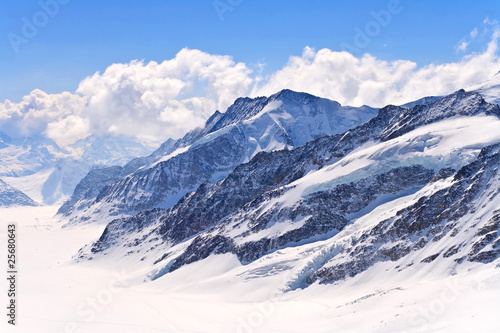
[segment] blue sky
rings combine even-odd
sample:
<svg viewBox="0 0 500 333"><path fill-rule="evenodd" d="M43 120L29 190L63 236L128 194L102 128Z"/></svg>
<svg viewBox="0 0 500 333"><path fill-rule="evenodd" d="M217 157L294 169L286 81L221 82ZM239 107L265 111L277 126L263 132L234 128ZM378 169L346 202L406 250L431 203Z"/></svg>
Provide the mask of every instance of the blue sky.
<svg viewBox="0 0 500 333"><path fill-rule="evenodd" d="M3 1L0 21L0 130L14 137L44 135L64 147L91 134L127 135L155 146L169 138L179 138L189 130L201 126L216 109L223 112L240 96L268 96L286 88L335 100L344 105L381 107L388 104L400 105L430 95L446 95L462 88L468 89L491 79L500 69L500 2L496 0L457 0L453 1L407 0L354 1L284 0L185 0L181 1L153 0L25 0L21 1Z"/></svg>
<svg viewBox="0 0 500 333"><path fill-rule="evenodd" d="M229 55L237 62L243 62L253 70L259 62L264 64L264 74L272 73L284 66L292 55L300 56L305 45L318 49L326 48L340 52L342 43L352 44L356 35L355 28L365 29L367 23L374 20L370 11L378 12L387 8L389 1L297 1L221 0L232 9L224 12L222 21L212 1L105 0L71 0L59 8L59 12L40 28L35 36L19 46L19 52L14 52L8 37L9 32L22 36L23 17L31 21L34 15L42 10L39 1L3 1L0 22L1 46L0 65L0 100L9 99L16 102L36 88L49 93L75 90L82 79L115 63L127 63L134 59L162 61L173 58L184 46L212 54ZM475 28L481 25L485 18L496 19L500 18L500 3L496 0L468 1L462 0L456 1L400 0L402 11L391 17L391 22L376 35L362 51L384 60L408 59L420 65L457 61L462 55L456 49L457 44ZM487 45L485 41L474 46L479 51ZM46 4L52 0L41 0Z"/></svg>

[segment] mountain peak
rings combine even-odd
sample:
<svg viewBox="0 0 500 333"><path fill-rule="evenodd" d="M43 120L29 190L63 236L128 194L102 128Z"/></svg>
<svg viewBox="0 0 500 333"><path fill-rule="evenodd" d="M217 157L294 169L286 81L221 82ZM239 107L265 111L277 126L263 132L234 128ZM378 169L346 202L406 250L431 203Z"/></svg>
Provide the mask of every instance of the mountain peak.
<svg viewBox="0 0 500 333"><path fill-rule="evenodd" d="M230 164L223 178L211 179L199 179L192 192L186 195L173 206L157 206L169 210L144 209L145 197L141 197L141 211L135 216L112 221L106 228L100 239L80 252L80 258L93 258L126 248L154 265L165 259L164 263L154 267L155 278L213 254L233 253L243 264L248 264L278 249L310 241L330 238L346 230L361 217L371 214L382 198L400 199L411 194L413 198L406 202L412 204L414 195L425 196L436 194L425 206L418 199L411 210L414 221L404 221L403 210L391 208L396 217L404 222L402 227L376 215L382 228L375 228L372 221L366 227L367 233L356 241L363 246L363 258L354 253L349 257L354 263L365 260L369 266L388 258L395 261L417 249L417 245L402 249L395 245L394 250L372 245L369 235L377 235L380 244L398 244L406 231L413 233L409 244L420 238L419 231L429 232L422 242L429 242L436 232L441 232L448 221L444 218L448 202L455 203L453 214L460 210L462 193L469 188L468 175L477 175L484 160L461 170L467 163L474 162L480 149L490 142L479 139L473 135L492 122L491 132L498 133L500 121L482 114L498 114L498 106L485 102L479 94L459 90L430 104L416 106L410 109L390 105L380 110L377 116L357 126L351 126L343 133L307 140L303 146L293 145L300 140L291 139L294 150L276 149L263 140L270 133L280 133L273 141L288 145L287 138L292 138L303 129L304 123L325 124L324 117L329 113L311 112L315 108L332 107L321 98L317 104L304 102L302 109L299 104L283 100L308 96L288 90L275 94L265 107L277 99L282 102L265 109L257 116L238 124L234 132L222 131L208 138L196 147L199 151L190 150L164 162L159 169L146 173L146 169L116 189L117 196L106 196L105 202L124 202L120 198L134 197L135 193L147 193L141 188L128 193L126 189L145 183L154 195L167 192L169 177L176 180L175 187L188 170L194 169L197 176L207 172L200 165L220 166L222 161L246 161L240 157L248 151L242 150L232 153L229 147L248 147L254 142L259 142L257 153L246 163ZM330 282L360 273L367 267L363 264L349 266L348 270L334 261L329 262L338 269L320 268L343 247L336 247L335 251L328 251L315 269L319 273L307 277L308 284L317 281ZM449 196L447 191L439 191L434 179L450 178L459 169L466 179ZM162 172L170 176L158 179L157 189L151 190L151 179ZM329 110L336 125L346 113ZM274 127L281 120L299 119L299 125L292 128L285 121ZM198 154L204 157L216 156L217 160L205 159L200 163L193 159ZM493 146L482 153L494 156L499 148ZM175 163L174 159L195 162L193 169L186 163ZM425 230L430 223L439 224L439 229ZM418 260L424 264L433 253L429 253ZM146 247L135 240L149 238ZM500 140L499 134L493 134L491 141ZM498 165L497 160L490 160L493 169ZM476 195L471 189L467 197L472 199ZM110 210L105 206L99 206L98 211ZM351 255L349 243L344 253ZM180 173L174 168L181 164ZM415 189L426 189L416 194ZM470 119L471 127L464 125ZM373 257L373 249L379 252Z"/></svg>
<svg viewBox="0 0 500 333"><path fill-rule="evenodd" d="M299 92L292 90L288 89L284 89L270 96L268 100L270 101L287 99L296 102L303 102L307 100L317 100L321 99L320 97L312 95L308 93L304 92Z"/></svg>
<svg viewBox="0 0 500 333"><path fill-rule="evenodd" d="M487 103L479 93L475 92L470 92L460 89L454 93L439 99L427 105L418 105L408 109L390 106L381 109L378 113L386 117L394 115L390 125L384 131L381 135L381 140L388 140L394 138L410 131L420 126L457 116L471 116L482 113L487 114L494 114L500 117L500 109L498 105Z"/></svg>

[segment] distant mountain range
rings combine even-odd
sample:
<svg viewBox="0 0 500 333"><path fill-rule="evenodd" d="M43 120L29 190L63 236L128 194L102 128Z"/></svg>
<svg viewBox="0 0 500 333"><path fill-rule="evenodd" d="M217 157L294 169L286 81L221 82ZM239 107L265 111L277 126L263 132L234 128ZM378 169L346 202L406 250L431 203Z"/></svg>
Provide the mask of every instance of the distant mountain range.
<svg viewBox="0 0 500 333"><path fill-rule="evenodd" d="M133 158L148 153L150 149L126 137L100 136L91 136L84 140L79 141L65 149L60 148L55 142L47 138L40 136L17 139L12 138L0 132L0 177L6 182L24 192L41 204L49 204L62 203L72 194L76 186L80 181L90 170L107 166L124 164Z"/></svg>

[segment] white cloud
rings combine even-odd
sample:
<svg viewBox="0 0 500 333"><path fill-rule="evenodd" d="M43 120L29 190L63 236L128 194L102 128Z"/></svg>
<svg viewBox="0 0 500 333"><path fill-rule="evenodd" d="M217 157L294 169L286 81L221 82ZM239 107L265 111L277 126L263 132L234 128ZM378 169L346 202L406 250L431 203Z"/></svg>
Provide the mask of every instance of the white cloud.
<svg viewBox="0 0 500 333"><path fill-rule="evenodd" d="M439 64L432 64L419 68L416 63L405 60L401 60L389 62L378 59L368 54L358 58L347 52L337 52L327 49L316 51L307 47L300 57L295 56L290 58L289 62L280 70L274 73L261 83L254 86L251 95L255 96L271 94L284 88L306 92L335 100L345 105L359 106L364 104L379 107L389 104L402 104L425 96L448 94L460 89L484 82L500 70L500 61L498 49L499 30L495 29L492 34L492 38L484 52L466 55L458 62Z"/></svg>
<svg viewBox="0 0 500 333"><path fill-rule="evenodd" d="M34 90L19 103L13 103L8 100L0 104L0 131L4 132L10 136L17 137L43 135L48 131L52 134L48 136L55 140L58 144L65 145L76 139L79 139L88 135L88 127L86 127L86 121L82 116L85 106L85 98L68 92L64 92L59 94L48 94L40 90ZM68 128L69 124L79 125Z"/></svg>
<svg viewBox="0 0 500 333"><path fill-rule="evenodd" d="M114 134L127 134L154 140L163 140L169 137L179 137L192 128L202 125L205 119L217 109L224 111L236 98L246 94L252 81L249 70L245 64L234 62L230 56L211 55L197 50L183 49L173 59L158 63L153 61L146 64L140 60L125 64L114 64L108 67L104 73L97 73L83 80L76 92L88 97L88 117L93 131L110 132Z"/></svg>
<svg viewBox="0 0 500 333"><path fill-rule="evenodd" d="M409 60L385 61L368 54L358 58L347 52L337 52L327 49L316 50L306 47L301 56L292 56L283 68L266 77L262 77L262 65L257 65L254 75L246 64L236 62L229 56L213 55L197 50L183 49L174 58L160 63L154 62L133 61L126 64L113 64L102 73L97 73L83 80L75 93L47 94L37 89L18 103L7 101L0 103L0 130L14 137L41 135L46 135L63 146L94 133L125 134L134 136L141 140L158 143L170 137L177 138L196 126L201 126L206 118L217 109L223 112L237 97L270 95L285 88L306 92L335 100L345 105L360 105L383 106L389 104L400 104L430 95L442 95L486 81L500 69L498 46L500 32L497 21L484 20L485 31L490 31L491 40L482 52L465 55L460 61L441 64L432 64L422 67ZM472 39L479 34L477 28L470 33Z"/></svg>
<svg viewBox="0 0 500 333"><path fill-rule="evenodd" d="M470 32L470 36L472 39L476 38L478 34L478 30L476 26L476 28Z"/></svg>
<svg viewBox="0 0 500 333"><path fill-rule="evenodd" d="M467 46L468 46L470 42L467 42L463 40L456 46L457 51L466 52L467 48Z"/></svg>
<svg viewBox="0 0 500 333"><path fill-rule="evenodd" d="M0 130L14 137L38 135L44 134L63 146L92 134L121 134L130 135L151 143L159 143L170 137L178 138L189 130L201 125L217 109L224 111L238 97L246 95L252 82L250 71L244 63L235 63L230 56L213 55L197 50L183 49L172 59L161 63L153 62L133 61L127 64L112 64L102 74L98 73L84 79L80 84L75 94L67 93L50 95L36 89L19 103L13 103L7 100L0 105Z"/></svg>
<svg viewBox="0 0 500 333"><path fill-rule="evenodd" d="M51 138L59 145L63 147L69 144L73 143L90 135L90 131L88 119L75 115L70 115L64 118L63 118L58 121L48 123L45 133L47 137Z"/></svg>

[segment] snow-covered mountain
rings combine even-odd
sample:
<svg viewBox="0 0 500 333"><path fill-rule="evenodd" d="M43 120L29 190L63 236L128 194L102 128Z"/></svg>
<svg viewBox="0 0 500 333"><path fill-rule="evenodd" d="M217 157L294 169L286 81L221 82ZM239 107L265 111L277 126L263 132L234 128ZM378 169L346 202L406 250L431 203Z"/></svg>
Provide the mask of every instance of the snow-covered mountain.
<svg viewBox="0 0 500 333"><path fill-rule="evenodd" d="M114 170L108 169L110 173L105 176L101 171L103 181L95 185L101 188L98 194L95 189L89 192L78 191L59 211L61 215L69 217L71 222L88 221L108 221L113 217L133 214L142 210L156 207L167 208L171 207L186 194L195 190L206 181L214 182L224 178L240 164L248 162L262 151L267 152L292 149L301 146L314 139L343 132L368 120L376 114L376 109L365 107L356 108L342 106L337 102L289 90L284 90L270 97L248 98L239 98L224 114L217 112L208 119L204 128L194 130L176 142L167 142L156 152L144 159L139 159L124 167L118 178Z"/></svg>
<svg viewBox="0 0 500 333"><path fill-rule="evenodd" d="M500 236L498 232L500 225L500 176L497 169L500 164L500 143L482 149L477 159L462 168L457 172L445 172L434 179L434 184L429 184L409 201L407 207L403 207L392 216L373 221L368 224L368 218L364 217L363 229L349 234L349 240L340 236L337 242L337 253L307 276L307 284L318 280L323 283L329 283L357 275L376 262L389 260L395 262L403 258L400 269L419 263L431 263L437 260L438 265L457 266L465 261L487 263L497 260L500 256Z"/></svg>
<svg viewBox="0 0 500 333"><path fill-rule="evenodd" d="M5 134L0 132L0 176L13 177L20 177L34 174L44 169L58 160L67 156L69 152L62 150L53 140L39 136L14 139Z"/></svg>
<svg viewBox="0 0 500 333"><path fill-rule="evenodd" d="M37 206L37 203L30 198L25 194L9 185L0 179L0 207L23 206Z"/></svg>
<svg viewBox="0 0 500 333"><path fill-rule="evenodd" d="M61 203L71 195L79 182L91 169L114 165L122 165L136 157L148 154L152 150L126 137L99 136L91 136L84 140L81 140L65 149L60 148L55 142L42 136L23 138L12 138L0 132L0 176L13 186L21 190L40 203L49 204Z"/></svg>
<svg viewBox="0 0 500 333"><path fill-rule="evenodd" d="M500 71L495 74L495 75L485 82L481 84L468 88L469 91L474 91L479 93L483 96L485 100L491 103L495 103L500 104Z"/></svg>
<svg viewBox="0 0 500 333"><path fill-rule="evenodd" d="M194 263L221 255L231 255L248 267L237 276L280 276L282 290L304 288L316 283L330 283L354 277L381 263L389 270L400 271L412 266L439 265L446 268L446 274L458 271L463 263L485 264L497 260L500 253L498 229L500 141L500 106L486 102L478 93L469 93L461 90L451 95L410 108L388 106L380 109L375 117L342 133L314 139L301 146L258 152L219 180L207 180L168 209L146 209L131 217L116 219L107 225L99 239L81 249L77 256L78 260L91 259L113 265L133 264L145 278L156 280Z"/></svg>

